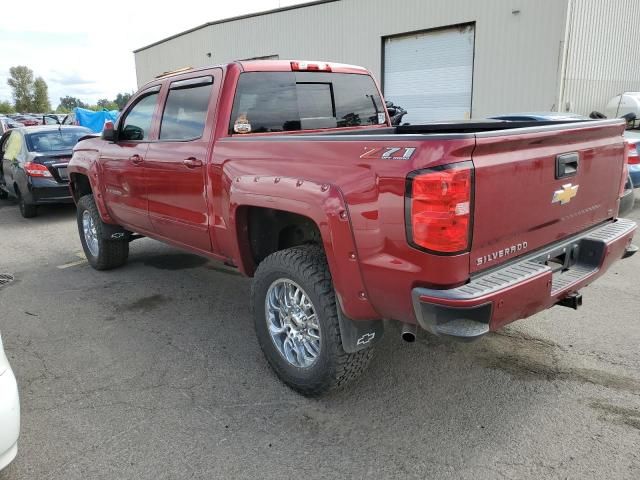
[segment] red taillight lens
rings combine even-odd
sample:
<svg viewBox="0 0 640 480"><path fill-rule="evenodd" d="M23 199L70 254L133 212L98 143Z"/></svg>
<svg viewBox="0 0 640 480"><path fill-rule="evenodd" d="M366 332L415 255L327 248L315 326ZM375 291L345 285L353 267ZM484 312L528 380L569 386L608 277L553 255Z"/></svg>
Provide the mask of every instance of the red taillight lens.
<svg viewBox="0 0 640 480"><path fill-rule="evenodd" d="M638 145L633 143L627 142L628 148L628 162L626 163L633 165L640 164L640 154L638 149Z"/></svg>
<svg viewBox="0 0 640 480"><path fill-rule="evenodd" d="M407 223L409 240L414 245L427 250L444 253L456 253L468 250L470 245L472 185L473 181L473 167L470 161L438 169L434 169L417 172L409 177L408 219Z"/></svg>
<svg viewBox="0 0 640 480"><path fill-rule="evenodd" d="M31 177L52 177L52 175L48 169L45 165L38 164L30 162L26 162L24 165L24 169L27 175Z"/></svg>

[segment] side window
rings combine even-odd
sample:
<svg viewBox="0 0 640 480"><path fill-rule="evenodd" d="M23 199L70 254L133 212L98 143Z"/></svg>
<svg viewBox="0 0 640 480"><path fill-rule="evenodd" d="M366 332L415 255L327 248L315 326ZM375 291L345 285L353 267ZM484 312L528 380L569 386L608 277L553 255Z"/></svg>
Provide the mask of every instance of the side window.
<svg viewBox="0 0 640 480"><path fill-rule="evenodd" d="M160 140L192 140L202 137L213 84L213 77L208 76L171 83L161 122L160 135Z"/></svg>
<svg viewBox="0 0 640 480"><path fill-rule="evenodd" d="M16 160L20 155L22 151L22 147L23 143L22 135L17 131L12 131L8 139L3 146L4 154L4 158L8 160Z"/></svg>
<svg viewBox="0 0 640 480"><path fill-rule="evenodd" d="M145 96L136 103L129 111L121 124L119 136L119 140L133 140L138 141L145 140L149 140L152 124L153 117L158 97L158 91Z"/></svg>

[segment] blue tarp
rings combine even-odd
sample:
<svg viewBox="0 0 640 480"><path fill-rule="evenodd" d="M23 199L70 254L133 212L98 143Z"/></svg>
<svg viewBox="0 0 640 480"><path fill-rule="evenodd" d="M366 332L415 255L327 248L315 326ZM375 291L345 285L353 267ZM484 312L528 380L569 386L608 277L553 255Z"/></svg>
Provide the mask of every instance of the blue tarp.
<svg viewBox="0 0 640 480"><path fill-rule="evenodd" d="M107 111L108 110L98 111L94 111L76 107L74 110L77 124L84 127L90 128L93 132L98 133L102 132L106 121L111 121L115 123L119 113L117 110Z"/></svg>

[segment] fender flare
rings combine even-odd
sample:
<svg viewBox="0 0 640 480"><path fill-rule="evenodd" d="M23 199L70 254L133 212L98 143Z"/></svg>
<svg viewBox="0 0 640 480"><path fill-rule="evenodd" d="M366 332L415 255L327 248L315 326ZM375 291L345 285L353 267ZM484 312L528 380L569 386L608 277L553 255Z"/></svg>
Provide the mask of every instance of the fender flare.
<svg viewBox="0 0 640 480"><path fill-rule="evenodd" d="M370 302L360 269L348 208L341 192L336 186L295 178L272 176L238 175L230 179L229 192L229 208L222 210L230 212L226 222L229 227L230 251L233 260L245 274L252 276L252 262L246 262L246 252L241 244L244 232L238 230L239 223L238 212L243 207L259 207L280 210L304 216L312 220L319 229L339 304L347 317L355 321L378 319L381 318Z"/></svg>
<svg viewBox="0 0 640 480"><path fill-rule="evenodd" d="M98 211L104 223L115 225L116 223L109 213L104 200L103 192L99 183L99 175L97 157L100 153L96 150L75 150L69 168L69 175L70 179L69 186L73 198L76 203L79 199L78 194L74 189L73 175L82 175L88 179Z"/></svg>

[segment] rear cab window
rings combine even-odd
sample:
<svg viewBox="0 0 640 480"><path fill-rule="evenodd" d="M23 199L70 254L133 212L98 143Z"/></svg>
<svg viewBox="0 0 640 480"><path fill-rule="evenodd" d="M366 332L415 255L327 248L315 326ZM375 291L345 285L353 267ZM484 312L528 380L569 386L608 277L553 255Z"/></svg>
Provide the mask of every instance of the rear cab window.
<svg viewBox="0 0 640 480"><path fill-rule="evenodd" d="M387 121L383 102L373 79L368 75L348 73L302 72L244 72L239 77L229 129L230 134L238 134L280 132L380 125Z"/></svg>

